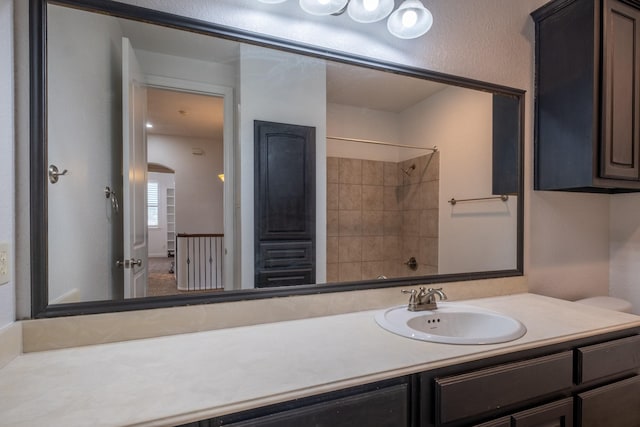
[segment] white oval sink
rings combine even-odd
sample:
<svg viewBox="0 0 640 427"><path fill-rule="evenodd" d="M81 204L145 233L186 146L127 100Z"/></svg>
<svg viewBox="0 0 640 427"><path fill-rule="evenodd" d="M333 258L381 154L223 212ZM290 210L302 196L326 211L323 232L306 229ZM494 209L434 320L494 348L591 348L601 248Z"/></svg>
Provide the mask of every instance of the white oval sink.
<svg viewBox="0 0 640 427"><path fill-rule="evenodd" d="M440 343L455 344L493 344L511 341L522 337L526 332L525 326L514 318L495 312L467 305L455 303L440 302L436 310L412 312L408 310L406 305L391 308L377 313L375 317L376 322L383 328L396 334L413 339Z"/></svg>

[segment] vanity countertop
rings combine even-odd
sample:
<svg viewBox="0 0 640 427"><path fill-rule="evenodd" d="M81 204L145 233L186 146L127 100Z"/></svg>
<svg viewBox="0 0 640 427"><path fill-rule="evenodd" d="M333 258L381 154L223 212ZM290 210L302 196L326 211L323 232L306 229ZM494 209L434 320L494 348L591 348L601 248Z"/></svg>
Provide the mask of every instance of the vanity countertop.
<svg viewBox="0 0 640 427"><path fill-rule="evenodd" d="M475 305L513 316L526 325L528 331L522 338L508 343L489 345L448 345L417 341L395 335L380 328L374 321L375 310L346 314L82 347L23 354L0 370L0 426L66 426L164 426L185 423L348 387L497 355L634 327L640 327L640 317L532 294L518 294L465 301Z"/></svg>

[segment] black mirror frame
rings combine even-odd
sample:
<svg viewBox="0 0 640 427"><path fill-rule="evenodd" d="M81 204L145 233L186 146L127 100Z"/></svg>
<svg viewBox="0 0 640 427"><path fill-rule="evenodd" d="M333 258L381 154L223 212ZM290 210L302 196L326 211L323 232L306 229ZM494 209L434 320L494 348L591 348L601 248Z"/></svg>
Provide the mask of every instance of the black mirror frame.
<svg viewBox="0 0 640 427"><path fill-rule="evenodd" d="M298 295L303 295L439 283L519 276L523 275L524 201L524 91L522 90L391 63L270 37L176 15L108 0L30 0L29 24L30 48L30 257L32 318L41 318L136 310ZM517 248L516 269L390 279L382 281L362 281L336 284L308 285L286 288L231 291L213 295L151 297L127 300L86 302L69 304L50 305L48 301L48 262L47 169L47 8L48 3L125 18L286 51L444 83L452 85L515 97L519 106L518 189Z"/></svg>

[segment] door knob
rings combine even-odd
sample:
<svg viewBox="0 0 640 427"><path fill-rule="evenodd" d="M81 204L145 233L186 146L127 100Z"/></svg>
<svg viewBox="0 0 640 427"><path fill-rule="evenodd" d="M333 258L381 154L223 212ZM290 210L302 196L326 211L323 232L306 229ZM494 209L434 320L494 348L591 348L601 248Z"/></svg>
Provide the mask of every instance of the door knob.
<svg viewBox="0 0 640 427"><path fill-rule="evenodd" d="M124 260L117 260L116 262L116 266L119 267L128 268L132 268L136 266L142 266L142 260L140 259L130 258L132 259Z"/></svg>

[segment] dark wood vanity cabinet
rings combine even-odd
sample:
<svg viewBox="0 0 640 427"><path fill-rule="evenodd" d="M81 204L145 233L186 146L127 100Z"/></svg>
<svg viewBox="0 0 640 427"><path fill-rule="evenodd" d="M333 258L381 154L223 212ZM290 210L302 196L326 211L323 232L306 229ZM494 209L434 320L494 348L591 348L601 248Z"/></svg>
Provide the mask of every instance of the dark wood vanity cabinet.
<svg viewBox="0 0 640 427"><path fill-rule="evenodd" d="M576 382L580 388L586 387L585 391L580 391L576 397L576 411L580 426L587 427L596 427L600 426L615 427L640 426L640 376L637 376L640 364L640 335L635 335L630 337L588 346L576 348Z"/></svg>
<svg viewBox="0 0 640 427"><path fill-rule="evenodd" d="M411 410L411 377L403 377L391 380L384 381L284 403L209 420L188 424L181 427L216 427L220 426L239 427L348 427L356 426L377 427L410 427L415 425Z"/></svg>
<svg viewBox="0 0 640 427"><path fill-rule="evenodd" d="M640 329L629 330L498 356L301 399L189 424L182 427L211 427L215 426L252 427L347 427L355 426L386 427L640 427Z"/></svg>
<svg viewBox="0 0 640 427"><path fill-rule="evenodd" d="M619 192L640 191L640 0L554 0L532 13L536 24L535 167L534 185L536 190L558 190L596 192Z"/></svg>
<svg viewBox="0 0 640 427"><path fill-rule="evenodd" d="M640 426L640 336L636 329L621 336L598 337L499 357L493 360L449 367L419 374L419 427L621 427Z"/></svg>
<svg viewBox="0 0 640 427"><path fill-rule="evenodd" d="M255 286L259 288L311 284L316 282L315 253L316 216L315 211L315 128L306 126L260 121L255 120L254 125L254 157L255 253Z"/></svg>

